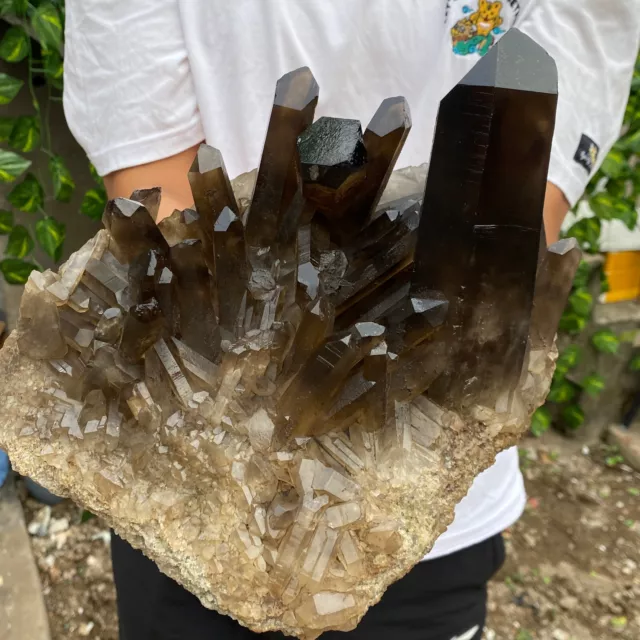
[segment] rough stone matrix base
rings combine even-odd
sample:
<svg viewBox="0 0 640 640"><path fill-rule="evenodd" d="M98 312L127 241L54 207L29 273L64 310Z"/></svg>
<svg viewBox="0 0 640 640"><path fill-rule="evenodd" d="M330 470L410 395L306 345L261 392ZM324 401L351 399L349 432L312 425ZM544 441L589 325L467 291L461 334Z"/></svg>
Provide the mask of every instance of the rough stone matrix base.
<svg viewBox="0 0 640 640"><path fill-rule="evenodd" d="M229 614L258 632L282 628L283 620L291 622L283 631L301 637L315 637L309 626L303 630L271 594L264 574L256 564L246 562L233 538L247 516L238 506L237 489L220 477L206 484L202 475L177 482L174 475L178 456L156 455L136 470L136 432L123 429L118 447L109 453L105 435L96 435L96 440L85 441L85 452L78 452L76 441L58 439L49 446L36 435L24 435L25 424L31 423L30 407L38 406L40 389L46 388L48 372L40 363L19 354L14 333L0 353L0 446L8 450L16 470L35 479L57 494L67 496L104 518L117 532L152 559L166 573L199 597L204 606ZM431 447L362 471L352 479L364 487L373 486L364 517L375 525L376 518L380 522L378 538L371 530L363 544L368 547L362 557L369 578L344 595L348 602L327 603L343 612L345 604L351 609L348 627L354 627L369 606L378 601L388 585L406 573L428 551L453 518L455 505L466 493L476 475L493 463L497 452L516 443L528 426L528 417L547 394L556 355L534 352L521 412L512 419L477 406L478 421L464 425L454 414L443 414L436 429L430 421ZM434 406L423 398L413 402L407 419L417 425L426 415L434 417ZM385 522L397 524L400 540L385 536ZM225 571L217 558L224 550L228 553ZM255 588L263 574L264 589ZM234 578L233 565L242 575ZM183 445L189 446L187 433Z"/></svg>

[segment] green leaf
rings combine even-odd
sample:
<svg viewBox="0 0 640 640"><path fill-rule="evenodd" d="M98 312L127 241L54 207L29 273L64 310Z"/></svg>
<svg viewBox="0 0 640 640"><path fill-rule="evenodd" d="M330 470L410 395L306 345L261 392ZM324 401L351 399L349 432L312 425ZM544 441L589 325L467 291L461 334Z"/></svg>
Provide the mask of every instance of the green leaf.
<svg viewBox="0 0 640 640"><path fill-rule="evenodd" d="M576 345L570 345L560 353L556 365L556 371L566 375L568 371L576 367L579 363L582 357L583 353L582 349Z"/></svg>
<svg viewBox="0 0 640 640"><path fill-rule="evenodd" d="M575 430L579 428L584 422L585 417L582 409L577 403L564 408L561 415L564 422L570 429Z"/></svg>
<svg viewBox="0 0 640 640"><path fill-rule="evenodd" d="M605 271L601 269L600 274L600 292L602 293L606 293L610 291L610 287L608 277Z"/></svg>
<svg viewBox="0 0 640 640"><path fill-rule="evenodd" d="M636 353L632 358L629 364L629 367L630 371L635 372L639 372L640 370L640 353Z"/></svg>
<svg viewBox="0 0 640 640"><path fill-rule="evenodd" d="M6 31L4 36L0 42L0 58L8 62L20 62L28 55L30 44L29 37L23 29L16 26L12 26Z"/></svg>
<svg viewBox="0 0 640 640"><path fill-rule="evenodd" d="M571 311L565 311L559 322L559 330L572 335L576 335L582 332L586 326L587 322L587 318L578 315Z"/></svg>
<svg viewBox="0 0 640 640"><path fill-rule="evenodd" d="M590 218L584 218L578 221L571 226L567 233L567 237L575 237L579 243L581 247L589 252L594 253L598 251L599 241L601 230L601 221L595 216Z"/></svg>
<svg viewBox="0 0 640 640"><path fill-rule="evenodd" d="M24 152L29 152L39 145L40 139L40 124L38 118L31 116L19 116L16 120L10 136L9 143L12 148Z"/></svg>
<svg viewBox="0 0 640 640"><path fill-rule="evenodd" d="M54 190L54 197L61 202L70 202L75 188L75 184L69 171L65 165L63 159L59 156L55 156L50 159L49 168L52 178Z"/></svg>
<svg viewBox="0 0 640 640"><path fill-rule="evenodd" d="M538 407L531 417L531 432L537 439L546 431L548 431L551 426L551 413L547 407Z"/></svg>
<svg viewBox="0 0 640 640"><path fill-rule="evenodd" d="M8 104L13 100L20 90L24 83L23 81L4 73L0 73L0 105L4 105Z"/></svg>
<svg viewBox="0 0 640 640"><path fill-rule="evenodd" d="M16 121L16 118L12 117L0 116L0 142L8 142L12 131Z"/></svg>
<svg viewBox="0 0 640 640"><path fill-rule="evenodd" d="M60 260L63 245L65 238L65 225L50 217L45 217L36 223L36 238L39 244L48 255L56 261Z"/></svg>
<svg viewBox="0 0 640 640"><path fill-rule="evenodd" d="M0 210L0 235L6 235L10 233L13 226L13 215L11 211L5 210Z"/></svg>
<svg viewBox="0 0 640 640"><path fill-rule="evenodd" d="M634 231L637 225L638 219L638 212L636 208L630 205L618 218L620 220L625 224L630 231Z"/></svg>
<svg viewBox="0 0 640 640"><path fill-rule="evenodd" d="M61 50L63 38L63 30L62 23L59 12L52 2L45 2L37 7L31 17L31 24L41 45L45 49Z"/></svg>
<svg viewBox="0 0 640 640"><path fill-rule="evenodd" d="M578 289L587 287L591 273L591 266L585 260L581 260L578 266L574 280L573 286Z"/></svg>
<svg viewBox="0 0 640 640"><path fill-rule="evenodd" d="M22 211L31 213L36 212L44 206L44 192L42 187L35 176L29 172L22 182L14 187L9 193L7 198L13 206Z"/></svg>
<svg viewBox="0 0 640 640"><path fill-rule="evenodd" d="M16 225L12 230L9 236L5 251L6 255L17 258L23 258L29 254L34 248L34 242L27 228L22 225Z"/></svg>
<svg viewBox="0 0 640 640"><path fill-rule="evenodd" d="M0 182L12 182L26 170L31 165L31 161L13 152L2 149L0 149Z"/></svg>
<svg viewBox="0 0 640 640"><path fill-rule="evenodd" d="M572 310L579 316L585 318L589 317L593 304L593 297L589 292L583 289L579 289L572 293L569 298L569 304Z"/></svg>
<svg viewBox="0 0 640 640"><path fill-rule="evenodd" d="M614 196L606 192L599 192L589 199L589 206L597 217L603 220L619 219L624 217L630 205L622 198Z"/></svg>
<svg viewBox="0 0 640 640"><path fill-rule="evenodd" d="M0 261L0 271L3 275L9 284L25 284L30 274L34 270L39 270L36 265L24 260L13 258L7 258L7 259Z"/></svg>
<svg viewBox="0 0 640 640"><path fill-rule="evenodd" d="M609 329L602 329L593 334L591 339L592 343L597 350L603 353L616 354L618 351L620 343L619 338Z"/></svg>
<svg viewBox="0 0 640 640"><path fill-rule="evenodd" d="M80 212L85 215L94 220L100 220L107 202L107 197L104 189L94 188L86 192L82 202Z"/></svg>
<svg viewBox="0 0 640 640"><path fill-rule="evenodd" d="M89 168L90 174L94 181L101 187L103 187L103 180L97 172L97 171L92 163L89 163Z"/></svg>
<svg viewBox="0 0 640 640"><path fill-rule="evenodd" d="M56 88L62 90L63 86L63 60L58 50L44 50L43 55L44 71L50 84Z"/></svg>
<svg viewBox="0 0 640 640"><path fill-rule="evenodd" d="M0 15L13 14L18 17L26 15L29 3L28 0L0 0Z"/></svg>
<svg viewBox="0 0 640 640"><path fill-rule="evenodd" d="M589 396L594 397L598 397L600 393L604 390L605 386L605 379L598 374L592 374L585 377L582 382L581 385L583 389Z"/></svg>
<svg viewBox="0 0 640 640"><path fill-rule="evenodd" d="M565 379L553 382L549 393L547 399L551 402L558 404L566 403L572 401L576 394L576 390L573 384Z"/></svg>
<svg viewBox="0 0 640 640"><path fill-rule="evenodd" d="M623 138L620 142L622 148L636 154L640 153L640 128L636 131L631 133Z"/></svg>
<svg viewBox="0 0 640 640"><path fill-rule="evenodd" d="M621 177L628 169L627 161L625 155L620 151L614 149L609 152L602 164L601 169L604 174L614 179Z"/></svg>

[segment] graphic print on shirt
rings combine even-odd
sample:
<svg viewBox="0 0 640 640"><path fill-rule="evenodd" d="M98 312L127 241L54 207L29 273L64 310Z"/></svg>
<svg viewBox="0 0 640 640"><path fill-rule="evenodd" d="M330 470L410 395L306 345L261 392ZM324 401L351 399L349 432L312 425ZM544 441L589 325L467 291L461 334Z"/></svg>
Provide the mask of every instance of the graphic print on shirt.
<svg viewBox="0 0 640 640"><path fill-rule="evenodd" d="M584 168L585 168L590 175L597 161L600 149L598 144L585 134L582 134L578 147L574 156L574 160Z"/></svg>
<svg viewBox="0 0 640 640"><path fill-rule="evenodd" d="M446 17L450 30L453 52L458 55L465 56L473 54L484 56L499 36L506 32L514 23L520 11L520 0L450 0L447 6Z"/></svg>

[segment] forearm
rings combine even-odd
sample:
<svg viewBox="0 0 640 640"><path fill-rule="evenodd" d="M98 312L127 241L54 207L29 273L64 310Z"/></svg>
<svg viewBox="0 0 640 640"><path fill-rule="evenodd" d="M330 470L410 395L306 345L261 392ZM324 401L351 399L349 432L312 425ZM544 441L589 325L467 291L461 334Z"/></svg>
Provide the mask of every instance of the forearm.
<svg viewBox="0 0 640 640"><path fill-rule="evenodd" d="M558 240L562 224L570 208L569 203L563 192L553 183L547 182L544 206L544 221L547 243L548 245L552 244Z"/></svg>
<svg viewBox="0 0 640 640"><path fill-rule="evenodd" d="M168 216L176 209L183 209L193 205L193 200L187 175L195 157L198 146L194 146L174 156L154 162L120 170L103 177L109 199L120 197L129 197L134 190L156 187L162 188L162 197L157 222Z"/></svg>

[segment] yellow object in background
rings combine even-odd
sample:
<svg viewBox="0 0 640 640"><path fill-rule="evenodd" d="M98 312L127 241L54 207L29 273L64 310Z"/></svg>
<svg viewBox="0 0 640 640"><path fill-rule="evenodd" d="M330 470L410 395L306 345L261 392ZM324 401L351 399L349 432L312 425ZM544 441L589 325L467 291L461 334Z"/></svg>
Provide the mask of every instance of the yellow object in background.
<svg viewBox="0 0 640 640"><path fill-rule="evenodd" d="M640 297L640 251L623 251L625 252L608 253L606 257L605 265L604 269L609 283L609 290L603 297L606 303L633 300Z"/></svg>

